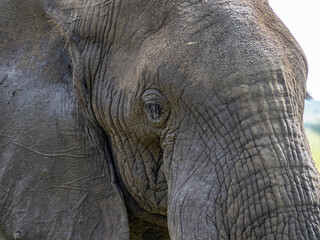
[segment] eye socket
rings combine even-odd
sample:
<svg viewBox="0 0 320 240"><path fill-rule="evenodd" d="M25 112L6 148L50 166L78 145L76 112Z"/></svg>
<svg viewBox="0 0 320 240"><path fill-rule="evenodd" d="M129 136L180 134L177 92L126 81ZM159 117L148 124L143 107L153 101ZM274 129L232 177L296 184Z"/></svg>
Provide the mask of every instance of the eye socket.
<svg viewBox="0 0 320 240"><path fill-rule="evenodd" d="M142 107L145 114L146 114L149 121L153 126L158 128L163 126L164 123L167 119L169 115L170 109L169 105L166 98L159 90L153 89L148 89L143 93L141 98L142 102Z"/></svg>
<svg viewBox="0 0 320 240"><path fill-rule="evenodd" d="M146 103L145 102L144 108L151 120L156 121L159 119L162 112L162 108L160 104L156 102L151 101Z"/></svg>

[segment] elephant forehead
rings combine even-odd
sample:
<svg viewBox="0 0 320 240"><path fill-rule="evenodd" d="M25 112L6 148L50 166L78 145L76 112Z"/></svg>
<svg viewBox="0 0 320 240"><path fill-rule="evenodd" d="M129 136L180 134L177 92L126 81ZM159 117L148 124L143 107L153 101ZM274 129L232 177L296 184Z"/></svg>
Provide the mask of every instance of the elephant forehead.
<svg viewBox="0 0 320 240"><path fill-rule="evenodd" d="M249 1L211 1L207 0L191 4L185 1L180 4L176 4L160 28L143 38L134 37L116 49L109 71L117 77L115 83L121 88L131 92L135 95L136 89L153 87L158 84L160 89L169 89L178 96L187 86L191 91L202 92L204 96L212 92L218 93L224 98L233 98L235 93L249 92L251 85L259 82L272 82L276 84L275 88L281 90L285 84L295 85L299 88L303 87L307 72L305 58L301 49L289 32L276 17L269 6L265 2ZM272 75L283 76L280 81Z"/></svg>
<svg viewBox="0 0 320 240"><path fill-rule="evenodd" d="M209 89L220 91L228 87L236 87L240 84L247 85L253 84L250 76L259 73L270 73L279 71L291 72L291 78L299 79L303 83L307 73L305 57L301 49L292 36L267 6L258 8L243 1L236 1L242 4L235 4L225 0L223 4L212 4L199 10L196 6L181 8L181 14L175 16L173 21L165 25L155 34L146 39L135 56L138 60L134 69L148 69L152 72L160 66L176 69L182 77L175 79L171 78L166 74L162 74L167 77L161 80L167 84L177 84L178 89L189 80L193 83L200 84ZM261 14L261 10L266 10L265 14Z"/></svg>

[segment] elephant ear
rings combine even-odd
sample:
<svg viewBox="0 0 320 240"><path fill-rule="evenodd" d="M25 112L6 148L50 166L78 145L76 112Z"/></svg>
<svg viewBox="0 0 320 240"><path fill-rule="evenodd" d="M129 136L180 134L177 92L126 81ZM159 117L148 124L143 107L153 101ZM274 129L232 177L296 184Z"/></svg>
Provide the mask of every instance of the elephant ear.
<svg viewBox="0 0 320 240"><path fill-rule="evenodd" d="M75 92L73 72L80 68L74 65L66 48L65 38L39 7L38 1L25 1L11 0L5 2L10 6L0 8L0 29L11 34L0 34L0 74L0 150L1 154L0 165L0 237L7 239L129 239L129 230L127 213L122 195L116 183L107 136L96 123L89 109L86 95L80 90ZM10 22L4 19L15 19Z"/></svg>

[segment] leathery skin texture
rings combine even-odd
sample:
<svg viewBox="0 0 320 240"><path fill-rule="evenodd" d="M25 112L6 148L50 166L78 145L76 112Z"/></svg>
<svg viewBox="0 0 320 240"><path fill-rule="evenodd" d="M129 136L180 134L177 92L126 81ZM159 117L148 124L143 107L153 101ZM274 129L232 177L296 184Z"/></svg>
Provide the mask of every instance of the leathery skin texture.
<svg viewBox="0 0 320 240"><path fill-rule="evenodd" d="M313 162L303 126L304 99L306 95L307 61L300 47L288 30L272 11L266 0L61 0L1 0L0 5L0 230L0 239L91 239L176 240L199 239L320 239L319 174Z"/></svg>

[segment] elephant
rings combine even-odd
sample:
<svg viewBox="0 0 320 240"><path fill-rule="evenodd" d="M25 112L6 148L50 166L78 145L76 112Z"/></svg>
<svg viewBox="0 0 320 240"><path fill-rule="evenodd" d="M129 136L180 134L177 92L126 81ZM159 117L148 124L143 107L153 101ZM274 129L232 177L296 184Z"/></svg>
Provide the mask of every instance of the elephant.
<svg viewBox="0 0 320 240"><path fill-rule="evenodd" d="M271 9L267 0L25 0L0 0L0 150L0 239L40 240L45 239L106 239L110 240L139 239L320 239L319 175L312 158L303 125L304 102L306 95L307 62L303 51L289 31Z"/></svg>

